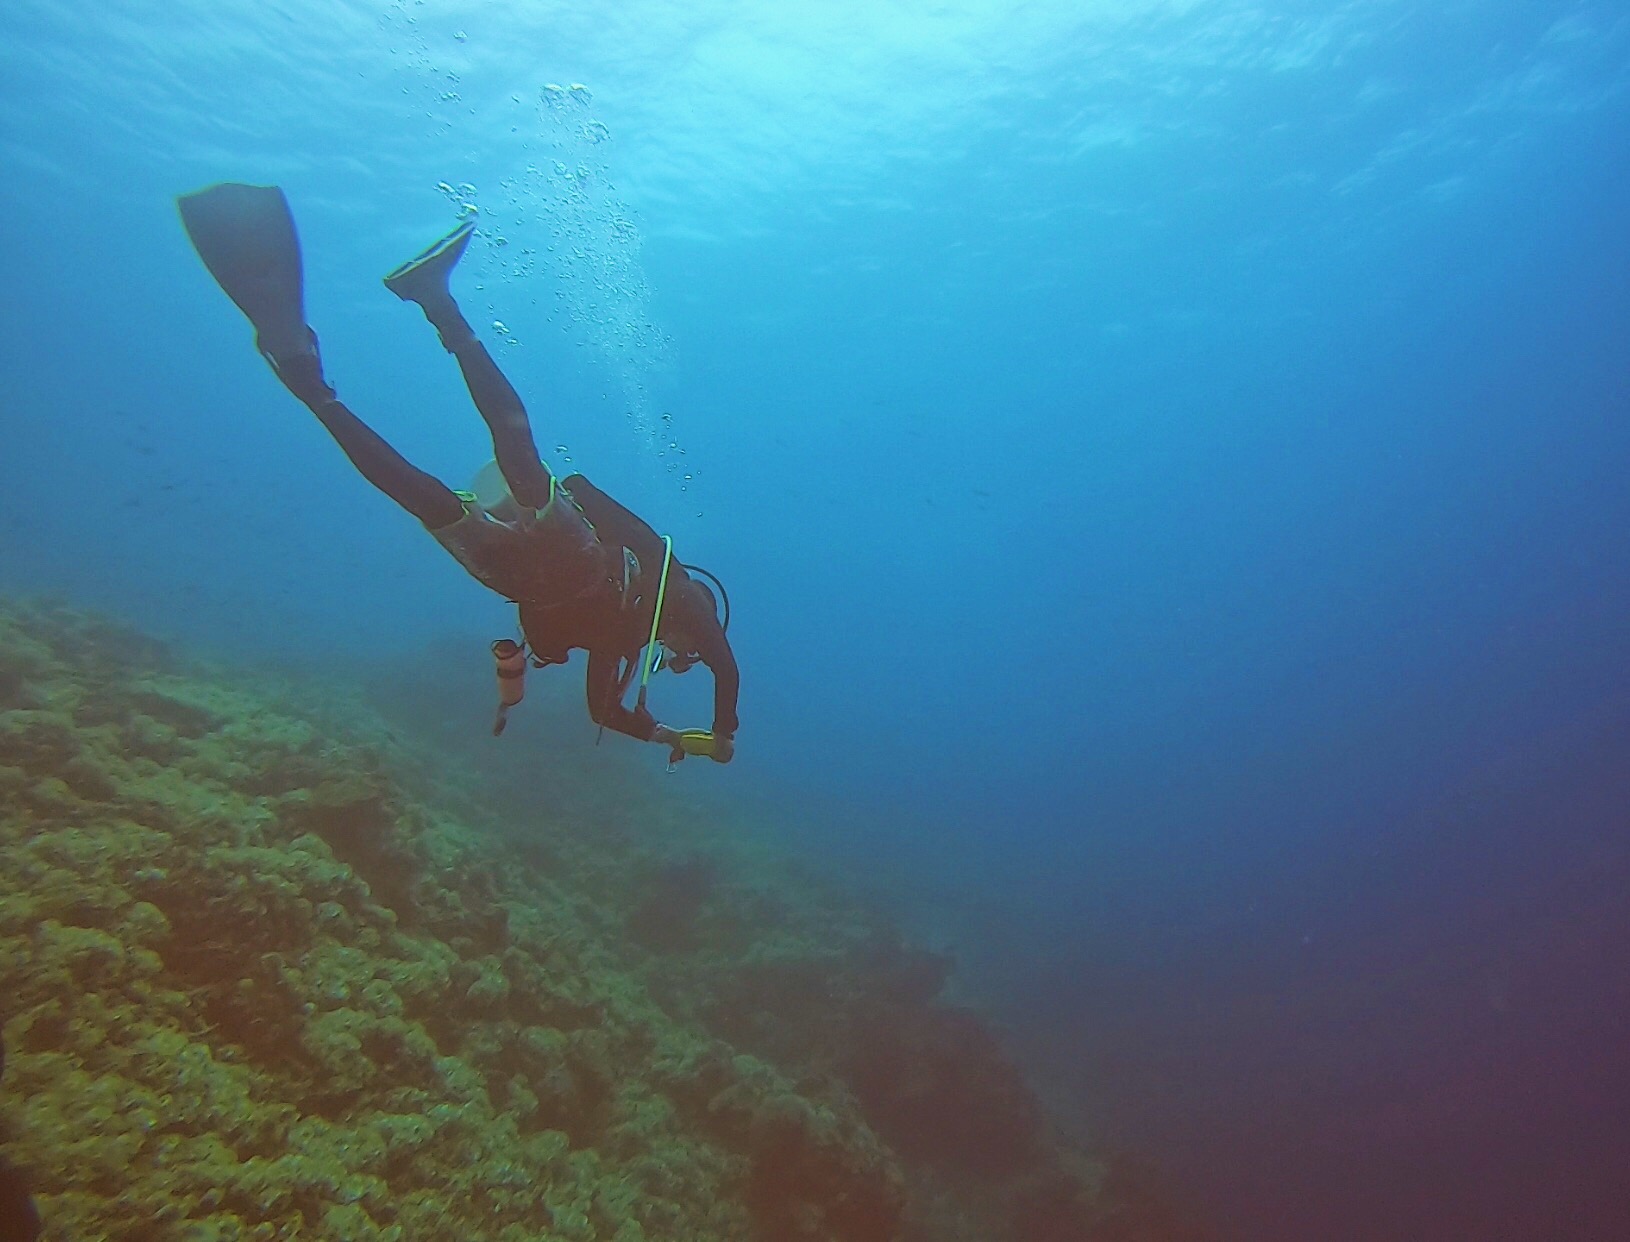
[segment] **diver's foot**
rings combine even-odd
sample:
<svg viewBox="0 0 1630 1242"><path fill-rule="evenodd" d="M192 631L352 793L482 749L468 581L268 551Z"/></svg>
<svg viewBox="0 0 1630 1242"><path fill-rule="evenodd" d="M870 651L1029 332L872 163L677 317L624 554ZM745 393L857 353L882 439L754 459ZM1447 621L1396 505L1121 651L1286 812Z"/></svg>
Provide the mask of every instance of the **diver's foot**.
<svg viewBox="0 0 1630 1242"><path fill-rule="evenodd" d="M285 350L277 354L263 348L262 353L278 378L291 393L308 406L319 406L335 399L337 393L325 380L316 333L308 328L305 348L293 351Z"/></svg>
<svg viewBox="0 0 1630 1242"><path fill-rule="evenodd" d="M443 309L451 300L448 281L451 273L466 249L475 227L475 221L467 220L419 254L384 277L384 285L402 300L417 303L430 315Z"/></svg>

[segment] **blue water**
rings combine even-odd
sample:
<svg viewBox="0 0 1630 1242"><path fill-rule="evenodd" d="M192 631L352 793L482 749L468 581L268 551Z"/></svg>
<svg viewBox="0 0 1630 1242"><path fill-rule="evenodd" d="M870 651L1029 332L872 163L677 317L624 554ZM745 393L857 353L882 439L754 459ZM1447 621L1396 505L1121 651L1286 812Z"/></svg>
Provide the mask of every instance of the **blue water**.
<svg viewBox="0 0 1630 1242"><path fill-rule="evenodd" d="M486 645L511 615L352 470L254 355L246 325L206 277L176 221L174 195L220 179L283 185L306 249L308 309L341 395L419 465L460 486L489 454L480 424L428 328L377 281L474 205L483 231L454 286L530 405L544 452L590 474L728 582L744 679L738 761L671 777L785 811L763 829L844 869L962 961L964 997L997 1012L1063 1122L1142 1157L1232 1238L1601 1239L1630 1236L1630 915L1630 487L1630 16L1616 3L1065 2L552 3L134 0L98 6L11 0L1 24L0 590L61 593L203 650L389 663L452 637L470 649L470 698L487 710ZM663 687L663 714L705 724L705 686ZM577 698L577 671L556 671L546 694Z"/></svg>

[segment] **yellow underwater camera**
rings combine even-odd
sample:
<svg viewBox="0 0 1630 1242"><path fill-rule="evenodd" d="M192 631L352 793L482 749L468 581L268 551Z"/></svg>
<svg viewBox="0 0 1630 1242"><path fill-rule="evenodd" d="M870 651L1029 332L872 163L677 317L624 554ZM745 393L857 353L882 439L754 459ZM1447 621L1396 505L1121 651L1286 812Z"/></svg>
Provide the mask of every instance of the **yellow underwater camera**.
<svg viewBox="0 0 1630 1242"><path fill-rule="evenodd" d="M669 764L677 763L687 756L693 756L713 758L715 754L715 735L709 730L692 729L679 732L677 742L669 756Z"/></svg>

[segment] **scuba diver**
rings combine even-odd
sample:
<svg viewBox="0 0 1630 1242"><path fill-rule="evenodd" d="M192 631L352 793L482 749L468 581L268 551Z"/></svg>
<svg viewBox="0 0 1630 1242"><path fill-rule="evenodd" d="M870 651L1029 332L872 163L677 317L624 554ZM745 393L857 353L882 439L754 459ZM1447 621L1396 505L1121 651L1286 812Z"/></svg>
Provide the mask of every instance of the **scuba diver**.
<svg viewBox="0 0 1630 1242"><path fill-rule="evenodd" d="M733 758L739 673L727 638L728 596L721 622L713 592L672 554L672 543L578 473L559 479L541 462L522 401L470 327L450 292L449 278L475 231L470 219L383 279L388 290L420 308L460 368L471 397L491 432L495 457L469 491L456 491L411 464L340 401L324 376L316 334L305 322L301 255L291 211L280 188L226 183L180 197L177 204L193 246L216 281L254 325L257 348L286 388L315 414L363 477L416 518L476 579L518 605L523 644L505 638L495 643L501 701L493 733L502 732L509 708L520 701L527 656L535 666L565 662L574 647L588 650L586 686L589 715L599 726L669 747L671 763L691 753L725 764ZM645 706L646 681L664 657L677 673L701 661L715 677L712 730L676 730L658 722ZM641 682L634 709L624 703L636 672Z"/></svg>

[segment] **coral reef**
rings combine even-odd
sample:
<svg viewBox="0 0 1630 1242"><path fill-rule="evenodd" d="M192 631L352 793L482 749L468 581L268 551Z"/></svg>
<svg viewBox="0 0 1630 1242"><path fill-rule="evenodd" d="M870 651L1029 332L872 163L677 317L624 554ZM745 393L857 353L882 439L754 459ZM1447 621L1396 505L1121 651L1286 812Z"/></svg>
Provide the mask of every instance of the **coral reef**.
<svg viewBox="0 0 1630 1242"><path fill-rule="evenodd" d="M532 810L523 843L486 783L385 727L366 710L293 684L253 683L179 659L122 627L54 605L0 604L0 1019L9 1056L0 1095L0 1144L31 1181L49 1239L607 1240L732 1239L801 1242L1177 1236L1127 1231L1101 1168L1056 1142L1024 1084L975 1015L936 1002L949 963L904 947L878 920L711 849L707 831L609 832Z"/></svg>

